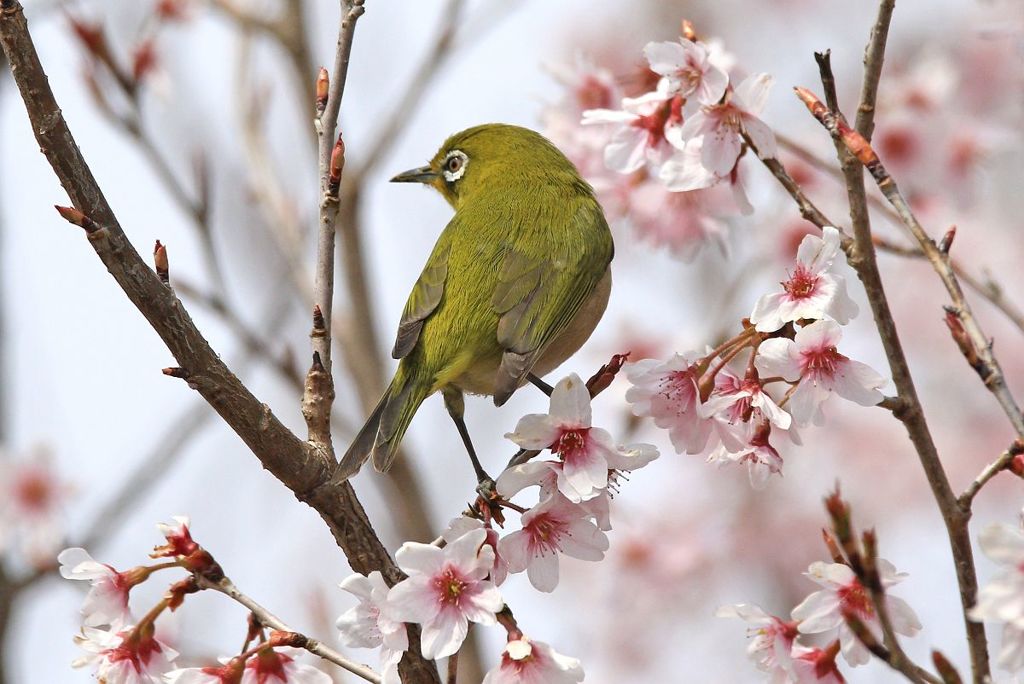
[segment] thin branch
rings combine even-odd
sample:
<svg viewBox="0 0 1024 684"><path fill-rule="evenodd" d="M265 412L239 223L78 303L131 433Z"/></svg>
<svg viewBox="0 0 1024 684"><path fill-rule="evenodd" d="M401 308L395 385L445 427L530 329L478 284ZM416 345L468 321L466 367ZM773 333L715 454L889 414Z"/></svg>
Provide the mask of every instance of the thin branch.
<svg viewBox="0 0 1024 684"><path fill-rule="evenodd" d="M887 299L875 258L862 169L847 147L836 140L837 151L848 191L855 244L849 261L864 285L899 397L904 403L904 409L893 413L903 423L914 446L946 526L956 571L975 681L980 682L990 674L984 625L968 620L967 611L976 603L977 585L971 542L967 526L970 513L960 507L951 487L923 412ZM873 127L874 106L894 0L881 0L877 19L865 52L865 71L857 120L858 127L869 135ZM817 56L826 90L834 87L828 55ZM819 100L813 111L836 120L842 118L838 110L830 111ZM829 103L836 103L834 91L826 94ZM802 98L805 91L797 89Z"/></svg>
<svg viewBox="0 0 1024 684"><path fill-rule="evenodd" d="M996 459L985 467L957 499L963 509L970 510L974 498L981 489L998 473L1009 468L1015 457L1024 453L1024 440L1019 439Z"/></svg>
<svg viewBox="0 0 1024 684"><path fill-rule="evenodd" d="M242 605L258 618L261 624L274 630L294 635L294 643L290 644L302 648L310 653L330 662L359 677L366 681L380 684L382 679L379 674L367 666L351 661L338 652L319 641L294 631L267 609L239 590L230 579L226 577L218 581L213 581L198 574L194 576L198 586L203 589L209 589L222 593Z"/></svg>

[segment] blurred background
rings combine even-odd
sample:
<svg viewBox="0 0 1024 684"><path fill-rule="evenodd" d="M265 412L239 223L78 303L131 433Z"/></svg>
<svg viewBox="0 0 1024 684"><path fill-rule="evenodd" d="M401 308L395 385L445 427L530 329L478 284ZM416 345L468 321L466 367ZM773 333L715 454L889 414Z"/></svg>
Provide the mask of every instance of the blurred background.
<svg viewBox="0 0 1024 684"><path fill-rule="evenodd" d="M779 156L828 216L848 225L844 188L832 177L833 144L789 90L798 83L820 91L813 51L831 48L842 107L853 112L874 4L789 0L659 1L369 0L357 32L341 118L348 154L342 204L338 298L336 437L343 449L393 368L388 352L406 295L452 211L435 192L385 182L393 173L426 163L449 133L495 120L547 131L601 189L616 238L615 285L607 315L584 349L549 378L591 373L614 352L658 358L720 342L737 331L758 297L784 280L807 224L757 160L743 159L739 169L755 211L749 216L615 180L576 139L579 110L651 88L642 46L678 37L684 17L735 57L734 75L768 71L777 81L762 118L788 141ZM4 495L0 500L0 653L7 682L86 682L92 674L72 669L82 590L49 571L61 547L84 544L96 558L121 569L144 563L159 537L153 524L182 513L238 586L299 630L334 643L333 620L352 603L336 585L350 570L321 520L262 469L236 436L182 383L159 373L174 360L106 273L80 234L51 209L66 199L31 135L23 107L5 68L0 73L0 435ZM168 246L172 282L208 339L257 395L303 435L296 380L306 369L317 190L311 94L317 66L332 62L338 11L332 2L239 0L25 2L44 68L69 124L128 236L144 254L157 238ZM831 401L826 426L803 431L804 446L785 446L783 476L754 492L743 468L716 468L699 457L674 454L664 431L630 419L622 377L595 402L595 422L621 439L655 442L663 457L630 477L614 500L610 553L601 564L563 559L563 580L552 595L540 595L520 574L501 587L525 632L582 661L589 682L747 682L762 678L745 656L745 624L712 616L719 605L750 601L783 616L817 586L801 575L811 561L824 560L822 496L839 480L859 525L878 529L881 554L910 576L894 591L917 610L925 629L903 646L919 662L938 647L966 672L967 652L948 540L917 459L899 423L887 411ZM875 142L933 236L957 225L954 255L990 294L969 293L1015 391L1024 392L1023 269L1024 6L1017 0L901 0L896 9L882 81ZM950 339L942 319L946 293L926 263L884 253L879 264L940 454L958 492L1012 440L1011 428ZM353 482L387 548L433 539L473 496L475 480L439 397L422 407L405 441L403 468L391 478L364 471ZM158 624L187 664L233 652L244 637L245 613L220 595L197 595ZM480 397L467 400L467 421L485 465L496 472L515 449L503 436L524 413L546 411L547 399L528 386L500 410ZM845 328L842 352L889 374L860 284L843 268L862 315ZM977 498L973 527L1016 520L1024 500L1018 480L1002 474ZM501 629L477 629L479 659L488 670L499 658L505 634ZM166 586L160 575L132 592L137 615L155 602ZM853 682L888 681L896 676L876 663L845 672ZM87 48L101 33L124 78L118 79ZM883 213L875 213L875 232L897 244L908 244ZM594 93L586 75L609 74L616 88ZM976 564L983 584L995 567L980 554ZM460 682L480 681L467 664Z"/></svg>

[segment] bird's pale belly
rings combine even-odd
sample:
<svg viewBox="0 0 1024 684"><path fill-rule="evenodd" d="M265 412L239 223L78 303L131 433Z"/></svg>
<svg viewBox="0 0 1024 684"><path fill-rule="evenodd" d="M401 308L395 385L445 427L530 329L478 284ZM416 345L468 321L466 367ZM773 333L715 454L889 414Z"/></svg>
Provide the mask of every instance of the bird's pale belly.
<svg viewBox="0 0 1024 684"><path fill-rule="evenodd" d="M553 370L576 352L589 338L604 313L609 299L611 287L611 272L609 268L592 293L563 332L551 343L535 365L532 371L533 375L543 376ZM486 362L477 363L450 383L470 394L493 395L495 390L496 378L501 358L498 356Z"/></svg>

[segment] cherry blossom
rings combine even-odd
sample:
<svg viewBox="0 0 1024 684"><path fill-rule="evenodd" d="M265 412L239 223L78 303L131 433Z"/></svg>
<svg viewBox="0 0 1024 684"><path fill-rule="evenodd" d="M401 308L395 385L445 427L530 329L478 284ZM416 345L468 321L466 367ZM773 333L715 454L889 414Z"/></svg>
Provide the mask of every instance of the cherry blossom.
<svg viewBox="0 0 1024 684"><path fill-rule="evenodd" d="M499 553L506 559L510 573L517 573L526 570L531 583L538 591L551 592L557 586L559 577L559 553L583 560L597 561L602 560L609 545L608 537L588 519L590 514L583 508L560 495L555 494L522 515L522 529L508 535L499 541Z"/></svg>
<svg viewBox="0 0 1024 684"><path fill-rule="evenodd" d="M836 347L842 335L839 325L833 321L821 320L800 329L794 339L776 338L763 341L758 350L756 365L762 376L779 376L788 381L800 381L790 399L789 408L794 421L799 425L811 423L821 425L824 421L822 405L834 394L863 406L874 406L884 398L879 389L886 381L866 364L852 360L838 352Z"/></svg>
<svg viewBox="0 0 1024 684"><path fill-rule="evenodd" d="M349 647L360 648L373 648L382 647L381 656L382 673L385 684L399 684L398 667L403 652L408 649L408 638L405 624L390 618L385 609L390 589L379 571L373 571L369 575L353 574L341 582L339 587L359 598L359 603L338 618L336 624L342 643Z"/></svg>
<svg viewBox="0 0 1024 684"><path fill-rule="evenodd" d="M785 678L792 670L790 653L798 634L796 622L788 622L767 613L755 604L736 604L721 607L716 612L717 617L742 619L752 626L747 629L748 637L752 637L747 649L748 656L753 660L758 669L777 677Z"/></svg>
<svg viewBox="0 0 1024 684"><path fill-rule="evenodd" d="M999 665L1008 670L1015 671L1024 667L1024 532L1019 528L1004 524L994 524L985 528L979 536L979 543L985 555L1005 568L980 590L977 603L970 611L971 619L977 621L985 620L1004 623L1001 646L998 658Z"/></svg>
<svg viewBox="0 0 1024 684"><path fill-rule="evenodd" d="M83 548L67 548L58 555L61 576L67 579L90 581L91 587L82 606L83 624L92 627L103 625L119 628L132 620L128 602L130 589L148 576L148 571L143 568L143 572L134 571L118 572L111 566L97 562Z"/></svg>
<svg viewBox="0 0 1024 684"><path fill-rule="evenodd" d="M650 359L640 361L627 367L626 376L633 386L626 392L626 399L631 404L634 415L653 418L656 426L668 430L673 445L678 453L698 454L704 451L713 426L711 421L705 417L700 409L701 400L698 383L702 370L694 361L696 354L688 353L684 355L676 354L666 361Z"/></svg>
<svg viewBox="0 0 1024 684"><path fill-rule="evenodd" d="M81 635L75 637L75 642L88 654L72 662L73 667L95 666L97 680L109 684L163 684L163 674L169 671L177 653L154 637L152 623L147 623L136 628L127 628L116 632L83 626Z"/></svg>
<svg viewBox="0 0 1024 684"><path fill-rule="evenodd" d="M670 96L677 95L687 98L693 97L704 105L714 105L723 97L728 83L728 77L723 69L713 63L708 47L702 43L681 38L678 42L651 42L644 47L644 54L650 65L651 70L663 76L659 83L658 90Z"/></svg>
<svg viewBox="0 0 1024 684"><path fill-rule="evenodd" d="M19 460L0 458L0 553L16 547L32 564L43 566L51 562L63 539L62 506L71 494L71 487L59 478L52 466L49 451L41 448L35 450L29 458Z"/></svg>
<svg viewBox="0 0 1024 684"><path fill-rule="evenodd" d="M524 636L506 643L500 663L485 675L482 684L572 684L583 681L584 673L578 660L558 653L547 644L543 642L531 640Z"/></svg>
<svg viewBox="0 0 1024 684"><path fill-rule="evenodd" d="M711 172L722 176L728 174L736 164L742 148L742 134L747 134L754 143L762 159L776 156L776 143L772 130L757 117L766 104L768 93L774 81L773 77L767 74L753 74L742 81L728 96L724 103L704 106L685 121L679 133L681 140L686 142L700 137L704 139L701 157L702 165Z"/></svg>
<svg viewBox="0 0 1024 684"><path fill-rule="evenodd" d="M496 624L495 614L505 604L494 584L484 580L493 565L493 548L485 544L486 532L479 528L469 532L441 549L428 544L405 542L396 555L397 564L409 577L393 587L388 595L386 611L390 619L423 624L421 646L424 657L434 659L449 656L458 650L466 636L469 621L487 625Z"/></svg>
<svg viewBox="0 0 1024 684"><path fill-rule="evenodd" d="M822 231L822 236L808 235L803 238L798 249L796 266L786 282L782 282L783 292L764 295L759 299L749 318L759 332L774 332L787 323L805 319L814 320L828 318L842 324L848 323L858 312L857 306L847 294L845 280L842 276L829 272L840 250L840 236L838 230L827 225Z"/></svg>
<svg viewBox="0 0 1024 684"><path fill-rule="evenodd" d="M558 490L571 501L577 503L594 497L607 487L609 470L632 470L645 464L658 453L651 445L635 445L629 448L617 448L608 432L592 426L591 398L585 384L576 374L571 374L556 385L551 395L549 414L530 414L520 419L514 432L505 435L523 449L539 450L549 449L561 458L561 467L557 470Z"/></svg>
<svg viewBox="0 0 1024 684"><path fill-rule="evenodd" d="M795 644L791 654L791 677L790 681L794 684L844 684L845 679L838 669L835 659L838 652L838 641L826 649L816 648L809 648Z"/></svg>
<svg viewBox="0 0 1024 684"><path fill-rule="evenodd" d="M850 611L862 620L866 627L881 640L881 627L868 593L858 580L849 566L839 563L825 563L820 561L811 564L805 575L825 588L810 595L792 611L792 617L799 621L798 629L801 634L817 634L838 629L844 658L852 667L869 662L870 653L850 630L843 617L843 611ZM886 592L885 600L893 628L899 634L912 637L921 629L921 624L912 608L905 601ZM906 577L906 573L897 573L893 565L884 559L877 559L877 567L883 587L891 587Z"/></svg>
<svg viewBox="0 0 1024 684"><path fill-rule="evenodd" d="M485 544L489 545L495 551L494 562L489 574L489 580L499 587L507 579L508 573L507 563L498 550L498 543L499 537L498 532L478 519L462 515L453 519L441 535L447 543L451 543L468 532L477 529L483 529L487 533Z"/></svg>
<svg viewBox="0 0 1024 684"><path fill-rule="evenodd" d="M310 665L297 662L293 658L279 650L268 647L260 650L247 661L240 684L332 684L333 680L328 674Z"/></svg>
<svg viewBox="0 0 1024 684"><path fill-rule="evenodd" d="M755 489L762 489L772 474L781 474L783 464L783 460L776 449L769 443L772 423L758 409L753 419L740 425L748 431L748 436L738 448L730 449L725 441L718 445L709 455L707 460L722 465L732 463L747 464L750 484Z"/></svg>
<svg viewBox="0 0 1024 684"><path fill-rule="evenodd" d="M245 663L243 658L239 657L229 660L225 659L223 665L202 667L182 668L171 671L164 676L166 684L241 684Z"/></svg>
<svg viewBox="0 0 1024 684"><path fill-rule="evenodd" d="M201 547L193 540L189 529L190 521L189 516L171 516L175 524L158 523L157 528L165 538L167 543L161 546L155 547L151 557L166 557L189 556Z"/></svg>
<svg viewBox="0 0 1024 684"><path fill-rule="evenodd" d="M682 98L674 97L668 100L663 99L656 91L637 98L623 98L622 103L623 110L594 109L583 112L582 124L586 125L603 124L619 124L604 150L604 161L608 168L623 174L633 173L646 166L655 169L674 152L669 139L677 138L682 124Z"/></svg>

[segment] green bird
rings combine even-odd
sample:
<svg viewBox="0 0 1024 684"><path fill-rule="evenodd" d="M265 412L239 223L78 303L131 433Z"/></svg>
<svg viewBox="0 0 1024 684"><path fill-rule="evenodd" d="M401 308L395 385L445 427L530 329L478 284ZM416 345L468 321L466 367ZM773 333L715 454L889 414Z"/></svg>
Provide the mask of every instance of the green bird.
<svg viewBox="0 0 1024 684"><path fill-rule="evenodd" d="M581 347L591 334L606 308L611 286L610 264L614 251L611 233L594 191L564 154L542 135L525 128L500 123L473 127L449 137L427 165L396 175L391 182L417 182L436 188L456 212L438 239L404 307L392 356L401 361L389 386L340 463L335 479L348 479L371 455L377 471L386 471L393 462L398 447L420 404L439 390L474 463L479 478L484 478L463 420L464 393L492 396L499 407L523 384L553 370Z"/></svg>

